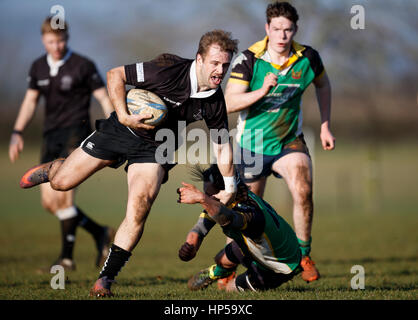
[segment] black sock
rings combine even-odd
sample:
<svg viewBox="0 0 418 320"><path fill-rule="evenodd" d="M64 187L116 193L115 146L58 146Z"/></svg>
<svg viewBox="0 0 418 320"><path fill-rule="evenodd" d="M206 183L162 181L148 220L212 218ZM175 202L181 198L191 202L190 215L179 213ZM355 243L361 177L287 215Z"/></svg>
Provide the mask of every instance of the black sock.
<svg viewBox="0 0 418 320"><path fill-rule="evenodd" d="M76 207L76 209L78 213L79 225L92 235L94 239L99 240L102 236L103 235L104 227L98 224L86 215L80 208Z"/></svg>
<svg viewBox="0 0 418 320"><path fill-rule="evenodd" d="M99 276L99 279L106 276L110 280L114 280L114 279L128 260L130 259L131 253L119 247L112 243L109 253L108 257L104 264L103 268Z"/></svg>
<svg viewBox="0 0 418 320"><path fill-rule="evenodd" d="M62 238L62 247L61 258L73 259L73 250L74 249L76 229L78 225L78 217L76 216L71 218L63 220L60 220L61 224Z"/></svg>

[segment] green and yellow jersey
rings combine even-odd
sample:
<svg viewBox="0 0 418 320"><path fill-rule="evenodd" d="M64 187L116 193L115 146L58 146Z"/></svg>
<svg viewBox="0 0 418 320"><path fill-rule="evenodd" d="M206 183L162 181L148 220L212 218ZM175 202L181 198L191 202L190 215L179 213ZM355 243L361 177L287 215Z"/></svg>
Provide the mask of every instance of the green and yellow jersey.
<svg viewBox="0 0 418 320"><path fill-rule="evenodd" d="M245 256L251 256L254 263L264 268L278 273L289 274L299 266L301 258L301 253L296 235L290 225L265 201L250 191L248 191L249 200L244 203L237 203L231 208L235 214L240 214L244 216L244 223L239 230L231 223L222 227L224 234L236 241ZM208 231L217 223L204 211L200 216Z"/></svg>
<svg viewBox="0 0 418 320"><path fill-rule="evenodd" d="M237 141L241 147L257 153L268 155L276 155L280 153L284 145L294 140L302 131L301 97L305 90L313 80L322 76L325 70L318 52L312 48L293 41L290 57L284 65L279 65L272 63L267 50L268 37L255 43L248 49L239 54L233 63L229 82L243 84L248 86L248 91L254 91L261 88L268 73L275 73L278 77L277 85L271 89L269 93L250 107L240 112L237 128Z"/></svg>

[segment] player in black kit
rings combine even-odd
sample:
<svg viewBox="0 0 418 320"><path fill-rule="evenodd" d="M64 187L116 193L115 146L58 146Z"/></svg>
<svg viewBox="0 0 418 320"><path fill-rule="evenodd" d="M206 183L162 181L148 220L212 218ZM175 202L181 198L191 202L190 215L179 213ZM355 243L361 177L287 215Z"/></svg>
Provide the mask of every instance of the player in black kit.
<svg viewBox="0 0 418 320"><path fill-rule="evenodd" d="M28 87L12 132L9 149L9 156L12 163L16 161L23 148L24 142L22 133L34 115L40 96L45 97L45 114L43 130L43 142L41 154L41 163L46 163L62 157L67 157L91 132L89 111L91 94L98 100L107 116L112 112L113 106L108 96L102 80L93 62L86 58L74 52L67 46L68 36L68 27L66 23L64 29L54 29L51 24L51 18L47 18L41 26L42 40L47 53L34 61L30 69L28 80ZM60 220L62 233L62 253L54 265L61 265L68 270L74 270L73 252L76 230L79 225L93 236L98 252L96 266L102 265L109 251L109 245L114 232L111 228L99 225L91 219L79 208L74 203L74 190L64 192L54 190L49 183L41 186L41 201L44 208Z"/></svg>
<svg viewBox="0 0 418 320"><path fill-rule="evenodd" d="M163 143L155 140L156 129L169 129L177 136L179 121L184 121L188 124L198 120L205 120L209 129L222 130L228 134L228 123L224 97L220 85L226 73L233 55L237 50L237 40L232 40L230 34L221 30L214 30L203 35L200 41L196 59L186 59L170 54L162 54L153 60L114 68L107 73L109 95L116 110L107 120L96 121L96 131L84 141L80 148L76 149L65 161L54 161L44 165L40 165L27 172L22 179L22 187L29 187L49 181L55 190L68 190L77 186L95 172L106 166L118 167L127 160L128 199L126 215L117 232L107 260L91 292L92 296L111 296L110 287L116 276L128 260L142 235L147 216L162 184L167 180L169 169L175 165L158 161L158 147ZM160 96L166 103L168 110L167 120L157 128L143 123L150 115L131 115L127 114L125 85L130 85L151 91ZM229 142L229 135L216 138L211 136L219 168L225 183L225 189L216 195L224 204L233 200L236 192L236 184L232 159L232 148Z"/></svg>

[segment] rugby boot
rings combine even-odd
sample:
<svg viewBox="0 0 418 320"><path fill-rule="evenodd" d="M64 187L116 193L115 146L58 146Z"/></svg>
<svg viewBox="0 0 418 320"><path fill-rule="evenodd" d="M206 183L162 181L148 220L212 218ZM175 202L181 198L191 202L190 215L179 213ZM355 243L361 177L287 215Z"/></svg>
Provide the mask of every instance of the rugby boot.
<svg viewBox="0 0 418 320"><path fill-rule="evenodd" d="M109 253L109 249L112 241L113 241L115 235L115 231L113 228L109 227L104 227L104 231L102 236L98 239L96 241L96 245L98 252L98 254L96 260L96 266L99 267L103 266L103 265L107 258Z"/></svg>
<svg viewBox="0 0 418 320"><path fill-rule="evenodd" d="M191 277L188 282L188 288L193 291L198 290L204 289L214 282L220 278L216 277L213 273L214 269L216 268L216 264L213 265L200 271L196 274Z"/></svg>
<svg viewBox="0 0 418 320"><path fill-rule="evenodd" d="M320 274L319 272L315 266L315 262L308 256L303 256L300 264L303 270L301 274L302 279L308 283L319 279L320 278Z"/></svg>
<svg viewBox="0 0 418 320"><path fill-rule="evenodd" d="M49 171L52 165L55 161L63 161L66 159L62 158L56 160L41 164L37 165L38 166L33 167L25 172L20 181L20 187L23 188L30 188L43 183L49 182L49 176L48 178Z"/></svg>
<svg viewBox="0 0 418 320"><path fill-rule="evenodd" d="M222 278L217 280L217 286L219 290L226 290L228 283L236 277L236 273L234 270L228 277Z"/></svg>
<svg viewBox="0 0 418 320"><path fill-rule="evenodd" d="M103 298L108 297L113 297L113 294L110 289L111 285L114 281L115 280L110 280L105 276L106 277L99 278L91 289L89 295L91 297Z"/></svg>

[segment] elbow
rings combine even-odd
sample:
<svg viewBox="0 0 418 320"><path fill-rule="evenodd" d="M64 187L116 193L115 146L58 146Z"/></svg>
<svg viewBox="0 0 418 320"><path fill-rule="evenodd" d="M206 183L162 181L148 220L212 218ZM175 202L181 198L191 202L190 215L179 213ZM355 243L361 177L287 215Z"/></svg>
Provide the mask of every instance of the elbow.
<svg viewBox="0 0 418 320"><path fill-rule="evenodd" d="M227 95L225 96L226 108L228 114L231 113L235 112L236 111L234 107L233 103L231 99L232 98Z"/></svg>

